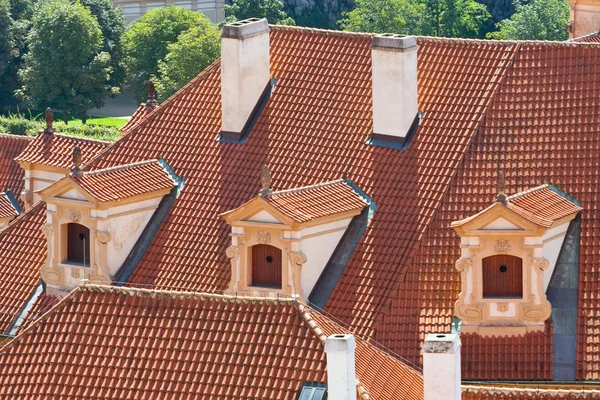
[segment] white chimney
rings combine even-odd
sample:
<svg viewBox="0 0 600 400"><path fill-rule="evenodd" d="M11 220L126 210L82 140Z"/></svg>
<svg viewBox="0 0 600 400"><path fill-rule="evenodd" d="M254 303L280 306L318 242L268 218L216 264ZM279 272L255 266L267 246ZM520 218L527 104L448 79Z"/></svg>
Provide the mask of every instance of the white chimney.
<svg viewBox="0 0 600 400"><path fill-rule="evenodd" d="M245 126L270 81L269 30L267 19L252 18L225 25L222 30L221 57L222 136L223 138L240 139Z"/></svg>
<svg viewBox="0 0 600 400"><path fill-rule="evenodd" d="M415 37L388 34L373 36L372 43L372 84L373 106L373 139L377 139L403 143L417 119L418 112L417 81L417 46Z"/></svg>
<svg viewBox="0 0 600 400"><path fill-rule="evenodd" d="M327 355L327 364L328 400L356 400L357 394L355 368L355 353L356 343L353 335L343 334L338 334L327 337L325 344L325 351Z"/></svg>
<svg viewBox="0 0 600 400"><path fill-rule="evenodd" d="M455 334L430 334L426 337L423 349L424 400L461 400L461 372L460 351L461 343L459 335Z"/></svg>

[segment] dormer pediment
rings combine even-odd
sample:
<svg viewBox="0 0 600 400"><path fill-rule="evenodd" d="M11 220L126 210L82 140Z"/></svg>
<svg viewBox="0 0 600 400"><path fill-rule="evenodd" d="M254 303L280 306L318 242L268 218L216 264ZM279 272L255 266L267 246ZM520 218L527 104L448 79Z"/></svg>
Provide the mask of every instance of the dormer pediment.
<svg viewBox="0 0 600 400"><path fill-rule="evenodd" d="M493 221L489 224L481 228L481 230L522 230L522 228L512 223L506 219L501 217Z"/></svg>
<svg viewBox="0 0 600 400"><path fill-rule="evenodd" d="M553 221L550 221L546 224L535 223L515 211L513 205L505 205L501 203L495 203L481 212L465 219L453 222L451 226L462 236L497 235L495 234L510 235L535 236L541 235Z"/></svg>
<svg viewBox="0 0 600 400"><path fill-rule="evenodd" d="M271 224L280 225L280 228L284 228L291 229L294 222L294 220L276 208L263 198L259 196L257 196L236 209L221 214L221 216L229 225L250 225Z"/></svg>

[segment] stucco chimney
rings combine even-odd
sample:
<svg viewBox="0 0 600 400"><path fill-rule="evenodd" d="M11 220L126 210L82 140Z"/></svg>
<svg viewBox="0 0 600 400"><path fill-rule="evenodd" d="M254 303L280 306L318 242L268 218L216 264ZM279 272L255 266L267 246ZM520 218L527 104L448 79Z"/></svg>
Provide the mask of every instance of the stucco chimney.
<svg viewBox="0 0 600 400"><path fill-rule="evenodd" d="M372 84L373 106L373 139L378 139L403 143L417 119L418 112L417 83L417 46L415 37L388 34L373 36L372 43Z"/></svg>
<svg viewBox="0 0 600 400"><path fill-rule="evenodd" d="M357 396L355 368L355 353L356 343L353 335L341 334L328 336L325 343L325 351L327 355L327 364L328 400L356 400Z"/></svg>
<svg viewBox="0 0 600 400"><path fill-rule="evenodd" d="M461 374L460 351L461 344L459 335L455 334L430 334L426 337L423 349L424 400L461 400Z"/></svg>
<svg viewBox="0 0 600 400"><path fill-rule="evenodd" d="M221 61L222 130L222 137L226 138L239 139L246 124L270 82L269 27L266 19L251 18L223 26L222 34Z"/></svg>

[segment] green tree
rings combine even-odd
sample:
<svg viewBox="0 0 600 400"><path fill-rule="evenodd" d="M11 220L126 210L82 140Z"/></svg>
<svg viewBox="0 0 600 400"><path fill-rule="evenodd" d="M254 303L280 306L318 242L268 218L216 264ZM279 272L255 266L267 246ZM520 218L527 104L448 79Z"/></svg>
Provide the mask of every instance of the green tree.
<svg viewBox="0 0 600 400"><path fill-rule="evenodd" d="M153 77L160 101L164 101L186 84L220 56L220 30L206 18L202 26L194 26L180 35L177 42L173 43L168 46L168 52L164 60L159 61L159 76Z"/></svg>
<svg viewBox="0 0 600 400"><path fill-rule="evenodd" d="M40 108L48 106L64 111L64 118L67 123L69 112L78 115L85 121L87 110L94 107L102 107L104 99L117 89L109 86L110 72L110 54L101 51L103 39L99 25L95 17L80 2L72 3L67 0L51 0L46 2L34 13L31 29L27 37L29 51L24 57L24 66L19 72L23 85L17 94L32 106Z"/></svg>
<svg viewBox="0 0 600 400"><path fill-rule="evenodd" d="M127 80L132 84L136 98L140 102L146 100L147 92L146 82L152 76L161 77L158 67L159 61L164 59L168 52L168 45L177 41L180 34L195 26L202 27L206 18L200 13L195 12L179 7L172 6L152 10L134 22L125 33L122 39L127 70Z"/></svg>
<svg viewBox="0 0 600 400"><path fill-rule="evenodd" d="M499 30L488 34L488 38L494 39L513 40L550 40L563 41L568 39L567 24L568 26L570 15L570 9L568 0L533 0L528 4L515 3L515 12L510 19L506 19L500 22L496 25Z"/></svg>
<svg viewBox="0 0 600 400"><path fill-rule="evenodd" d="M103 37L103 44L102 51L106 52L110 55L112 71L111 78L109 82L112 87L119 87L123 84L125 77L124 57L121 38L125 30L125 19L121 10L115 6L111 0L79 0L85 7L89 8L91 14L97 18Z"/></svg>
<svg viewBox="0 0 600 400"><path fill-rule="evenodd" d="M10 10L10 3L6 0L0 0L0 109L12 102L13 97L12 93L16 88L15 72L16 74L15 64L18 53L15 42L14 31L15 25L11 17Z"/></svg>
<svg viewBox="0 0 600 400"><path fill-rule="evenodd" d="M289 17L285 11L281 0L233 0L231 5L225 5L224 9L226 17L225 23L256 17L259 18L266 18L269 23L283 25L295 25L293 18Z"/></svg>
<svg viewBox="0 0 600 400"><path fill-rule="evenodd" d="M422 21L422 16L425 11L424 5L407 0L356 0L356 6L354 10L344 13L342 18L338 23L343 30L358 32L388 33L409 34L415 34L419 32Z"/></svg>
<svg viewBox="0 0 600 400"><path fill-rule="evenodd" d="M425 6L425 11L419 34L443 37L480 38L485 36L484 29L491 17L485 5L481 4L474 0L416 0Z"/></svg>

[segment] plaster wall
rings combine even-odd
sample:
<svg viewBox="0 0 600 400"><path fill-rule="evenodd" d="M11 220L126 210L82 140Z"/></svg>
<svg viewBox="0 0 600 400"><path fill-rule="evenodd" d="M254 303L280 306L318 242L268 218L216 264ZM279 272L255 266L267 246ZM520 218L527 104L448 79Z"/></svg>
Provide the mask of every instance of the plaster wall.
<svg viewBox="0 0 600 400"><path fill-rule="evenodd" d="M43 189L63 178L67 175L67 172L62 172L62 173L39 170L31 169L33 170L26 170L25 179L25 191L32 190L33 194L33 200L32 204L34 204L41 199L39 195L35 192Z"/></svg>
<svg viewBox="0 0 600 400"><path fill-rule="evenodd" d="M222 37L221 45L222 119L222 131L240 133L261 96L270 79L269 33L268 29L258 34L241 39Z"/></svg>
<svg viewBox="0 0 600 400"><path fill-rule="evenodd" d="M555 269L561 248L562 248L566 233L569 226L569 221L563 224L549 230L543 235L542 240L543 245L542 248L542 254L545 259L549 261L549 266L543 273L543 289L546 293L550 281Z"/></svg>
<svg viewBox="0 0 600 400"><path fill-rule="evenodd" d="M74 189L73 189L60 196L63 198L71 199L76 200L87 201L87 199L78 191Z"/></svg>
<svg viewBox="0 0 600 400"><path fill-rule="evenodd" d="M281 221L280 221L265 210L263 210L247 219L249 220L247 221L260 222L273 223L277 224L281 224Z"/></svg>
<svg viewBox="0 0 600 400"><path fill-rule="evenodd" d="M600 30L600 1L596 0L571 0L571 15L572 31L569 37L574 38L590 34Z"/></svg>
<svg viewBox="0 0 600 400"><path fill-rule="evenodd" d="M494 221L488 225L481 229L486 230L511 230L518 229L520 228L503 218L498 218L498 219Z"/></svg>
<svg viewBox="0 0 600 400"><path fill-rule="evenodd" d="M387 50L376 48L372 48L372 78L373 100L373 133L389 135L402 138L406 137L418 112L417 91L417 46L412 49L403 51Z"/></svg>

